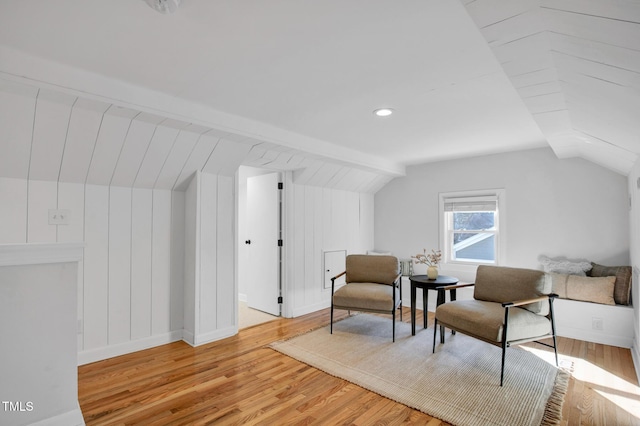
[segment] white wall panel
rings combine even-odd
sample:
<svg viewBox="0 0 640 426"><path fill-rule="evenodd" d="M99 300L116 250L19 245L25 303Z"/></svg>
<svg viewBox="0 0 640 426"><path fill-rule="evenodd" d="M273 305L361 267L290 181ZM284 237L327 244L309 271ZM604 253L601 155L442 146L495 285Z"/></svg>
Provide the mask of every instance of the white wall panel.
<svg viewBox="0 0 640 426"><path fill-rule="evenodd" d="M149 145L134 184L135 187L149 188L153 188L170 151L177 138L178 130L173 128L162 126L158 126Z"/></svg>
<svg viewBox="0 0 640 426"><path fill-rule="evenodd" d="M80 97L72 109L60 171L59 181L64 182L84 183L85 182L95 145L101 126L104 113L109 105L101 102L87 100Z"/></svg>
<svg viewBox="0 0 640 426"><path fill-rule="evenodd" d="M36 107L31 154L31 161L29 171L29 179L36 180L58 181L69 121L73 104L77 98L42 89L38 95Z"/></svg>
<svg viewBox="0 0 640 426"><path fill-rule="evenodd" d="M58 226L57 235L57 242L62 243L70 242L77 243L84 243L84 197L85 189L84 184L58 182L58 208L69 210L69 224L64 226ZM80 323L79 327L81 332L77 334L77 347L78 351L82 351L84 342L84 333L82 324L84 323L84 261L78 262L78 273L77 300L76 308L77 312L77 318Z"/></svg>
<svg viewBox="0 0 640 426"><path fill-rule="evenodd" d="M288 202L293 203L291 216L287 225L287 242L293 245L295 253L287 262L292 262L290 276L292 282L288 283L287 300L294 305L291 310L293 316L300 315L330 306L331 291L323 287L324 274L323 263L323 251L346 250L348 254L361 253L373 248L373 195L341 190L294 184L293 191L289 192L291 198Z"/></svg>
<svg viewBox="0 0 640 426"><path fill-rule="evenodd" d="M311 290L305 295L305 300L309 305L318 302L317 289L321 288L322 282L322 252L329 246L328 242L329 238L326 234L330 228L328 209L325 197L325 189L319 187L313 189L310 194L312 198L315 211L314 221L311 225L314 237L313 242L312 260L313 264L311 269L312 273L312 280L307 285L307 290Z"/></svg>
<svg viewBox="0 0 640 426"><path fill-rule="evenodd" d="M200 264L198 255L200 242L198 237L200 232L199 215L199 208L200 198L198 195L199 186L198 182L201 177L197 173L189 183L185 192L185 205L184 212L185 220L184 239L185 243L184 250L184 322L185 340L192 345L195 344L195 336L198 332L198 321L195 320L199 314L199 303L196 303L196 286L200 279Z"/></svg>
<svg viewBox="0 0 640 426"><path fill-rule="evenodd" d="M68 210L69 214L68 216L69 222L67 225L61 225L57 227L57 242L84 242L84 211L85 207L84 198L84 184L74 183L68 183L60 182L58 185L58 192L57 209ZM82 267L82 261L79 266Z"/></svg>
<svg viewBox="0 0 640 426"><path fill-rule="evenodd" d="M218 138L214 138L208 134L204 134L199 136L198 140L194 148L190 154L177 180L173 189L184 191L189 183L191 178L197 170L202 170L208 159L218 142Z"/></svg>
<svg viewBox="0 0 640 426"><path fill-rule="evenodd" d="M344 178L349 173L350 169L347 167L340 167L335 174L331 177L327 183L327 187L328 186L333 188L340 187L344 188L345 186L343 182Z"/></svg>
<svg viewBox="0 0 640 426"><path fill-rule="evenodd" d="M183 328L184 313L185 265L185 193L172 191L171 194L171 257L170 310L170 324L171 330L179 330Z"/></svg>
<svg viewBox="0 0 640 426"><path fill-rule="evenodd" d="M0 244L17 243L27 243L27 207L28 203L27 190L27 181L23 179L5 178L0 176L0 218Z"/></svg>
<svg viewBox="0 0 640 426"><path fill-rule="evenodd" d="M203 172L229 176L233 176L244 158L246 157L251 148L251 145L240 142L236 142L226 139L221 139L216 146L208 161L203 168Z"/></svg>
<svg viewBox="0 0 640 426"><path fill-rule="evenodd" d="M372 248L376 248L374 238L374 194L360 194L359 201L359 209L360 215L359 219L360 231L360 235L357 241L362 245L359 248L358 252L363 253ZM396 208L400 208L400 204L393 207Z"/></svg>
<svg viewBox="0 0 640 426"><path fill-rule="evenodd" d="M102 185L109 185L111 181L122 147L131 123L131 118L122 117L112 114L113 107L105 113L92 156L86 182L89 184Z"/></svg>
<svg viewBox="0 0 640 426"><path fill-rule="evenodd" d="M288 299L292 301L293 306L304 306L304 283L313 280L311 276L313 267L312 256L306 254L312 252L313 248L313 229L308 230L307 223L313 223L314 208L310 203L310 197L307 196L307 187L300 185L293 185L293 191L287 191L287 194L293 194L293 200L286 200L287 205L293 203L293 214L285 220L293 221L293 258L291 259L293 268L292 281L289 285L288 289L293 289L293 294Z"/></svg>
<svg viewBox="0 0 640 426"><path fill-rule="evenodd" d="M171 150L164 164L156 182L155 188L160 189L172 189L196 143L199 135L195 133L187 131L181 131L178 135L176 141Z"/></svg>
<svg viewBox="0 0 640 426"><path fill-rule="evenodd" d="M56 209L57 205L57 183L50 181L42 181L30 180L28 184L28 211L27 216L28 220L27 233L27 242L31 243L36 242L56 242L57 234L56 225L49 225L49 209Z"/></svg>
<svg viewBox="0 0 640 426"><path fill-rule="evenodd" d="M146 121L134 119L128 132L117 163L115 169L111 185L127 187L132 187L141 165L143 159L155 130L155 125Z"/></svg>
<svg viewBox="0 0 640 426"><path fill-rule="evenodd" d="M109 225L108 229L109 241L108 310L108 322L109 338L107 342L111 345L125 342L130 339L131 326L131 258L132 200L131 196L132 192L131 188L110 187L109 208Z"/></svg>
<svg viewBox="0 0 640 426"><path fill-rule="evenodd" d="M359 228L360 228L360 193L346 192L344 208L345 233L344 234L346 241L346 245L344 246L349 254L362 253ZM371 249L374 247L368 247Z"/></svg>
<svg viewBox="0 0 640 426"><path fill-rule="evenodd" d="M235 258L234 230L235 218L235 200L234 193L235 187L233 178L228 176L218 176L217 213L217 274L216 278L217 284L217 324L218 328L232 327L236 320L237 292L235 282L234 266Z"/></svg>
<svg viewBox="0 0 640 426"><path fill-rule="evenodd" d="M151 303L152 307L151 318L152 322L151 327L152 335L166 333L171 331L171 221L172 204L171 192L164 190L152 190L153 213L152 236L152 276Z"/></svg>
<svg viewBox="0 0 640 426"><path fill-rule="evenodd" d="M198 298L201 310L198 318L200 326L199 334L207 333L213 331L217 328L217 320L216 316L217 306L217 289L218 249L217 245L218 231L217 226L218 198L218 176L202 172L201 176L200 199L200 230L199 234L200 242L200 277Z"/></svg>
<svg viewBox="0 0 640 426"><path fill-rule="evenodd" d="M137 339L151 336L151 287L152 265L152 192L148 190L134 188L132 194L132 223L131 266L131 339Z"/></svg>
<svg viewBox="0 0 640 426"><path fill-rule="evenodd" d="M108 187L91 185L86 185L85 194L85 241L84 264L84 349L89 350L107 346L108 342L108 264L108 235L109 191Z"/></svg>
<svg viewBox="0 0 640 426"><path fill-rule="evenodd" d="M2 177L19 178L26 179L28 175L33 128L37 89L11 82L0 80L0 171Z"/></svg>

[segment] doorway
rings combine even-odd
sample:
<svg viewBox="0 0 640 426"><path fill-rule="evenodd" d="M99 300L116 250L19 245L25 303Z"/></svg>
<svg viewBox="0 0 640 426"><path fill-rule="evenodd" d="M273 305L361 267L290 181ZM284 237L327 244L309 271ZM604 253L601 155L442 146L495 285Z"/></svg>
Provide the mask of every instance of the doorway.
<svg viewBox="0 0 640 426"><path fill-rule="evenodd" d="M281 314L281 255L282 247L278 243L281 238L281 215L282 191L278 189L281 174L268 170L245 166L241 166L238 170L237 178L238 186L238 266L237 272L238 282L238 325L239 329L277 319Z"/></svg>

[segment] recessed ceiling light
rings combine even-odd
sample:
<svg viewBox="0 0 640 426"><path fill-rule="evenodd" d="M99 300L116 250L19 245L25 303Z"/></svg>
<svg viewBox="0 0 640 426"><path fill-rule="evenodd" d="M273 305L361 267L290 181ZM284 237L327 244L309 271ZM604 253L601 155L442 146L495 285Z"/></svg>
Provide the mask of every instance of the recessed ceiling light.
<svg viewBox="0 0 640 426"><path fill-rule="evenodd" d="M373 111L373 113L377 116L381 117L385 117L390 115L393 114L394 110L390 108L381 108Z"/></svg>

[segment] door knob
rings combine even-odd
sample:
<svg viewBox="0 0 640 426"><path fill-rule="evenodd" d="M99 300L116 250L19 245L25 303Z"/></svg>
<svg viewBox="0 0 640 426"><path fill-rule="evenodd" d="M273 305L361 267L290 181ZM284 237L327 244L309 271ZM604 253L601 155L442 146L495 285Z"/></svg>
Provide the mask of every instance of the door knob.
<svg viewBox="0 0 640 426"><path fill-rule="evenodd" d="M251 244L251 240L246 240L245 243L246 244L250 245Z"/></svg>

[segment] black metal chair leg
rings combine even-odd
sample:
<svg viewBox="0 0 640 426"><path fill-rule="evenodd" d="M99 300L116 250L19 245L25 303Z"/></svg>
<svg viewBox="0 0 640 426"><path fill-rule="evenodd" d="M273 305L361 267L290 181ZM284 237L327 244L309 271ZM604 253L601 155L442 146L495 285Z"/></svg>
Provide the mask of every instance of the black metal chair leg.
<svg viewBox="0 0 640 426"><path fill-rule="evenodd" d="M432 353L435 353L436 338L437 328L437 319L435 319L434 326L433 342L433 346Z"/></svg>
<svg viewBox="0 0 640 426"><path fill-rule="evenodd" d="M509 311L509 307L505 307L505 312L503 328L502 339L502 356L501 371L500 386L503 386L505 360L507 344L507 333L508 325Z"/></svg>
<svg viewBox="0 0 640 426"><path fill-rule="evenodd" d="M392 315L392 341L395 342L395 310L394 308Z"/></svg>
<svg viewBox="0 0 640 426"><path fill-rule="evenodd" d="M333 318L334 310L333 303L331 304L330 325L330 334L332 334L333 324Z"/></svg>
<svg viewBox="0 0 640 426"><path fill-rule="evenodd" d="M502 344L502 360L501 369L500 386L503 386L504 374L505 360L506 352L507 344L506 346L506 341L503 341Z"/></svg>
<svg viewBox="0 0 640 426"><path fill-rule="evenodd" d="M553 345L555 356L556 367L560 366L558 362L557 345L556 333L553 304L554 298L555 297L550 297L549 300L550 316L552 329L553 341Z"/></svg>

